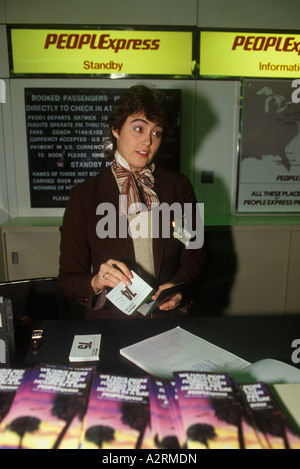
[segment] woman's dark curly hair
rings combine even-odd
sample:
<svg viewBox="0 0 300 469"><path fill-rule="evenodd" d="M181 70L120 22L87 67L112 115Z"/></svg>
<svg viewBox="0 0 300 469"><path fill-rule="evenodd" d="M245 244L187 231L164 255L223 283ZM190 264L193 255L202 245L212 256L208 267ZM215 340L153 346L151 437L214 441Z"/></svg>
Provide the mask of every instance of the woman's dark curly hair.
<svg viewBox="0 0 300 469"><path fill-rule="evenodd" d="M109 127L120 132L125 122L129 116L138 113L143 113L148 120L156 123L162 127L165 134L172 127L172 117L170 107L168 101L164 92L160 90L142 85L136 85L126 90L115 104L112 110L108 120ZM116 150L117 142L111 131L110 130L110 135L104 144L104 155L108 158L112 158Z"/></svg>

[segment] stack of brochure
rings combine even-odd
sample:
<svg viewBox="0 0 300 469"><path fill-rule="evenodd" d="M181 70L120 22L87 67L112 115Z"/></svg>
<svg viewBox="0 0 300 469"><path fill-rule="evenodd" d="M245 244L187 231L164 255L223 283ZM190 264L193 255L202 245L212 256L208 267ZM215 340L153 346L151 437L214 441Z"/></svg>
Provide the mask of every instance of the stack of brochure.
<svg viewBox="0 0 300 469"><path fill-rule="evenodd" d="M97 372L94 368L45 365L24 370L0 369L0 408L1 412L0 449L106 449L111 451L115 449L156 449L181 451L194 449L300 449L300 427L285 408L288 400L282 401L272 387L261 382L239 384L225 373L215 373L195 371L174 372L172 380L163 380L148 376L140 377L131 377ZM293 388L294 405L299 409L299 384L292 384Z"/></svg>
<svg viewBox="0 0 300 469"><path fill-rule="evenodd" d="M300 369L274 360L265 360L252 364L180 328L175 328L122 349L120 353L145 371L144 376L134 377L99 372L94 366L66 366L44 365L18 370L6 368L0 369L0 449L17 449L156 449L181 451L195 449L300 449ZM83 345L83 351L100 348L100 337L75 336L75 360L84 358L81 352L77 356L77 348Z"/></svg>

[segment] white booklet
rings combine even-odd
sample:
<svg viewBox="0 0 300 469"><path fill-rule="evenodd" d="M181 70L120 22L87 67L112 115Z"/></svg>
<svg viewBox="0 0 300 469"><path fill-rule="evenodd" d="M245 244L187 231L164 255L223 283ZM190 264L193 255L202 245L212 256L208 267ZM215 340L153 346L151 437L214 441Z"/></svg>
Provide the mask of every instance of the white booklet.
<svg viewBox="0 0 300 469"><path fill-rule="evenodd" d="M261 381L269 384L284 383L300 383L300 370L294 366L275 359L266 358L255 362L249 366L246 367L240 370L235 374L233 375L239 383L249 383Z"/></svg>
<svg viewBox="0 0 300 469"><path fill-rule="evenodd" d="M73 341L69 357L69 361L74 362L97 361L100 359L100 352L101 334L94 334L92 335L75 335Z"/></svg>
<svg viewBox="0 0 300 469"><path fill-rule="evenodd" d="M134 314L142 304L149 299L152 294L153 290L151 286L149 285L140 277L134 272L132 270L133 277L131 280L131 286L126 286L121 282L106 295L106 298L110 300L115 306L123 312L128 315Z"/></svg>
<svg viewBox="0 0 300 469"><path fill-rule="evenodd" d="M244 360L225 350L212 344L185 330L178 326L175 328L127 347L120 349L121 355L128 359L150 374L161 378L172 379L172 373L175 371L192 370L211 371L219 372L225 369L237 370L250 364L248 361Z"/></svg>
<svg viewBox="0 0 300 469"><path fill-rule="evenodd" d="M273 359L267 359L261 360L253 364L235 355L230 352L207 341L179 327L175 328L121 349L120 354L131 361L149 374L162 378L171 379L174 371L192 371L194 370L206 372L225 372L236 379L239 382L249 382L263 381L266 383L281 383L288 382L300 383L300 370L295 367Z"/></svg>

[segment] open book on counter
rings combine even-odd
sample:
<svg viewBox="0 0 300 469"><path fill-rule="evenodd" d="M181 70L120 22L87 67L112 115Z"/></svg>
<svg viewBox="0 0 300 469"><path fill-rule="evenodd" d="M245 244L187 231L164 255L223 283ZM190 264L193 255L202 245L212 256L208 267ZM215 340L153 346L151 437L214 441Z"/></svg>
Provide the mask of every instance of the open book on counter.
<svg viewBox="0 0 300 469"><path fill-rule="evenodd" d="M129 346L125 347L120 350L121 355L129 360L151 375L161 378L171 379L174 371L186 370L208 372L225 372L236 379L239 383L248 382L263 381L270 384L275 383L300 383L300 369L277 360L271 359L263 359L253 364L179 327L172 329Z"/></svg>

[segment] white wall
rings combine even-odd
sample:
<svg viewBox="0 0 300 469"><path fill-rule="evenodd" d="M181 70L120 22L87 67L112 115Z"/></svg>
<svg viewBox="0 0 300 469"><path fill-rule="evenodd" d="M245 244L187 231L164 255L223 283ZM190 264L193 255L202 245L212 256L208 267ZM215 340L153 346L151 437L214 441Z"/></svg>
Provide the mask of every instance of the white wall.
<svg viewBox="0 0 300 469"><path fill-rule="evenodd" d="M232 28L237 29L239 28L280 30L299 30L299 24L300 2L297 0L233 0L198 0L198 19L197 23L199 27L214 28Z"/></svg>
<svg viewBox="0 0 300 469"><path fill-rule="evenodd" d="M27 23L32 24L36 23L57 24L121 24L160 25L187 25L196 24L197 20L197 0L151 0L151 2L138 0L84 0L8 0L2 0L6 7L6 23Z"/></svg>

